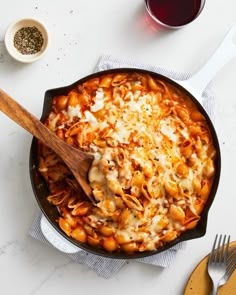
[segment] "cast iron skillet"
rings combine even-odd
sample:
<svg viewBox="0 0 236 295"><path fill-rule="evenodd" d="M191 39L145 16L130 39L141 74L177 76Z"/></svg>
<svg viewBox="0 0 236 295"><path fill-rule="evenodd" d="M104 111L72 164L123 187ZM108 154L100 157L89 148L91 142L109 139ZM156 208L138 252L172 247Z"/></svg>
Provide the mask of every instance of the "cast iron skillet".
<svg viewBox="0 0 236 295"><path fill-rule="evenodd" d="M129 68L120 68L118 69L114 69L98 72L85 77L77 81L71 85L46 91L45 95L42 115L40 120L44 121L47 117L51 109L53 97L57 95L65 95L78 84L81 84L88 80L105 74L125 72L127 73L134 72L147 74L167 82L178 88L182 91L187 94L200 111L205 117L211 132L215 149L216 149L215 172L214 180L210 194L203 210L201 214L201 218L196 227L183 233L175 240L157 249L158 250L139 253L135 253L131 255L127 255L123 253L109 253L102 249L95 248L79 242L68 236L61 230L56 220L58 219L59 214L55 206L52 205L46 200L49 193L46 183L40 174L37 169L38 165L37 152L37 139L33 137L30 153L30 174L33 191L36 199L41 210L47 219L58 232L69 241L80 248L94 254L111 258L120 258L125 259L136 258L140 258L153 255L164 251L180 242L201 237L205 235L207 226L207 219L209 210L216 194L220 176L221 164L220 148L216 132L210 118L202 106L194 96L184 88L176 82L160 74L141 69Z"/></svg>

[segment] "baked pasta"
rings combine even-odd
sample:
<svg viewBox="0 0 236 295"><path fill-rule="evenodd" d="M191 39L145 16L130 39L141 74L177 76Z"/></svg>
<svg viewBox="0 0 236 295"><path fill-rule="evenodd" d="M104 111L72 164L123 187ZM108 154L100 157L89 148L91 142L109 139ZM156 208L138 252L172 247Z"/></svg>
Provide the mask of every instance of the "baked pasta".
<svg viewBox="0 0 236 295"><path fill-rule="evenodd" d="M153 251L175 239L185 231L194 228L200 220L202 211L210 193L215 173L215 159L216 151L206 119L189 97L183 91L169 83L145 73L133 72L118 72L96 77L76 86L66 94L54 97L51 111L44 123L53 132L66 143L95 156L88 175L96 205L91 204L69 170L56 154L41 142L38 143L38 169L46 181L49 189L48 201L57 207L60 215L58 222L61 229L70 237L80 242L112 252L124 252L128 254L136 252Z"/></svg>

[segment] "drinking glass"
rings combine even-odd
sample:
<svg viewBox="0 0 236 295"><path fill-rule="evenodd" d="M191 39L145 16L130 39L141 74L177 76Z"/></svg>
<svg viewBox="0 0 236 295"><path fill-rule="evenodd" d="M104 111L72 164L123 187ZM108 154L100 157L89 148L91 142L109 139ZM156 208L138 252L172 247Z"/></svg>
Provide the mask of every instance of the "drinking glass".
<svg viewBox="0 0 236 295"><path fill-rule="evenodd" d="M205 0L145 0L146 7L149 14L157 23L163 27L170 29L176 29L181 28L192 22L199 16L202 11L205 4Z"/></svg>

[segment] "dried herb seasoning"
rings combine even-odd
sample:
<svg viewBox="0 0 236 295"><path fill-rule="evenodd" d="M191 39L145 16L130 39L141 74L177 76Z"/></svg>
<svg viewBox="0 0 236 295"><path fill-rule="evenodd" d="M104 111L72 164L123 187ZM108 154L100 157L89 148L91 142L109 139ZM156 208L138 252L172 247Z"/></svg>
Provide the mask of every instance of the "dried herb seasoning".
<svg viewBox="0 0 236 295"><path fill-rule="evenodd" d="M14 45L15 47L21 54L26 55L35 54L40 51L43 45L44 41L43 36L39 29L34 26L32 27L24 27L20 29L15 33L14 38Z"/></svg>

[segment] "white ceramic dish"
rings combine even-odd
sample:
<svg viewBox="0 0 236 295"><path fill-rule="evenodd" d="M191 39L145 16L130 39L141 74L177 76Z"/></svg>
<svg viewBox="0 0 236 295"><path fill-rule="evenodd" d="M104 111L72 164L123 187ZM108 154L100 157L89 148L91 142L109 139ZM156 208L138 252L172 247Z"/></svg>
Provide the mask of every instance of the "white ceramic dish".
<svg viewBox="0 0 236 295"><path fill-rule="evenodd" d="M42 57L45 53L48 47L49 43L49 34L47 29L45 25L41 22L35 19L29 18L26 18L18 20L10 24L6 32L5 37L5 45L7 50L11 57L20 62L27 63L31 63L36 61ZM44 42L40 51L34 54L22 54L15 48L14 43L14 39L15 33L23 27L36 27L42 34Z"/></svg>

